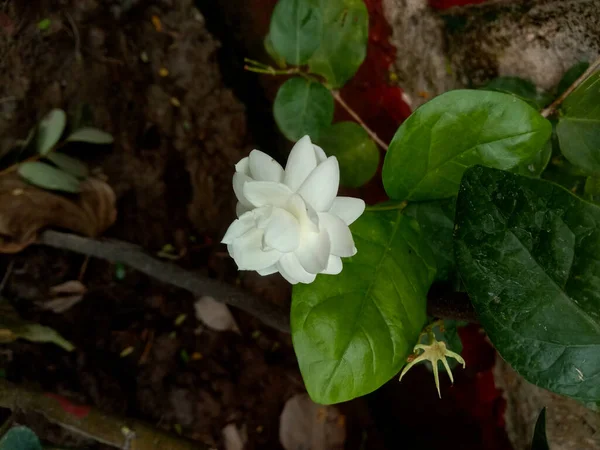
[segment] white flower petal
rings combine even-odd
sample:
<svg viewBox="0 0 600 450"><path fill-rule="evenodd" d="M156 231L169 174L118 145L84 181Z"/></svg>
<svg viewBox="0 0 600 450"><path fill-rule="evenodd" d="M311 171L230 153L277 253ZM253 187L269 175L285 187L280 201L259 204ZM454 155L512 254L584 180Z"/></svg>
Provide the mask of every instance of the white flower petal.
<svg viewBox="0 0 600 450"><path fill-rule="evenodd" d="M326 154L322 148L318 146L313 144L313 148L314 148L317 160L317 164L319 164L323 162L327 159L327 155Z"/></svg>
<svg viewBox="0 0 600 450"><path fill-rule="evenodd" d="M309 175L317 166L317 157L309 136L304 136L293 147L288 158L285 169L284 183L294 192L299 188Z"/></svg>
<svg viewBox="0 0 600 450"><path fill-rule="evenodd" d="M262 246L263 230L255 228L233 241L233 256L235 261L238 266L239 270L262 270L275 264L281 256L281 252L275 250L263 251Z"/></svg>
<svg viewBox="0 0 600 450"><path fill-rule="evenodd" d="M335 275L340 274L343 268L343 264L341 258L337 256L331 255L330 255L328 260L328 264L326 268L322 273L325 274Z"/></svg>
<svg viewBox="0 0 600 450"><path fill-rule="evenodd" d="M331 246L330 253L333 255L343 257L349 257L356 254L356 250L351 232L346 224L339 217L329 213L319 213L319 219L320 227L328 232L330 238Z"/></svg>
<svg viewBox="0 0 600 450"><path fill-rule="evenodd" d="M246 183L253 180L249 176L244 174L240 172L236 172L233 176L233 186L234 192L239 202L246 208L251 209L253 206L245 196L243 190L244 192L244 187Z"/></svg>
<svg viewBox="0 0 600 450"><path fill-rule="evenodd" d="M267 205L278 207L284 207L292 193L288 187L281 183L266 181L248 181L243 186L243 195L250 203L256 207Z"/></svg>
<svg viewBox="0 0 600 450"><path fill-rule="evenodd" d="M261 276L265 276L273 274L278 272L278 265L276 264L273 265L268 267L264 269L258 270L257 271Z"/></svg>
<svg viewBox="0 0 600 450"><path fill-rule="evenodd" d="M347 225L351 224L362 215L366 207L365 203L362 199L350 197L336 197L334 200L329 212L341 218Z"/></svg>
<svg viewBox="0 0 600 450"><path fill-rule="evenodd" d="M263 248L273 248L282 252L286 253L294 251L298 247L300 240L300 226L297 219L285 209L275 208L269 222L264 231L263 244Z"/></svg>
<svg viewBox="0 0 600 450"><path fill-rule="evenodd" d="M313 274L317 274L321 272L327 267L328 259L330 252L330 240L329 235L325 229L318 233L303 233L300 245L295 253L297 256L303 268L308 272Z"/></svg>
<svg viewBox="0 0 600 450"><path fill-rule="evenodd" d="M285 279L291 282L290 280L294 280L294 281L308 284L313 282L316 278L316 274L308 273L302 266L299 261L297 256L293 253L287 253L282 256L278 263L278 267L280 272Z"/></svg>
<svg viewBox="0 0 600 450"><path fill-rule="evenodd" d="M238 218L240 217L251 209L245 206L240 202L238 201L236 205L236 214Z"/></svg>
<svg viewBox="0 0 600 450"><path fill-rule="evenodd" d="M322 163L314 169L299 189L298 192L308 204L309 204L318 212L328 211L331 207L337 193L339 185L339 165L336 157L329 157L326 161Z"/></svg>
<svg viewBox="0 0 600 450"><path fill-rule="evenodd" d="M297 194L293 194L289 199L286 205L286 210L290 212L298 221L303 232L318 232L318 215L310 206L305 203L301 196Z"/></svg>
<svg viewBox="0 0 600 450"><path fill-rule="evenodd" d="M235 167L236 172L238 172L248 176L252 175L251 174L249 166L249 157L245 157L236 164Z"/></svg>
<svg viewBox="0 0 600 450"><path fill-rule="evenodd" d="M284 175L284 171L280 164L273 159L272 157L261 151L257 150L253 150L250 154L249 159L249 163L250 173L253 179L257 181L268 181L281 182Z"/></svg>
<svg viewBox="0 0 600 450"><path fill-rule="evenodd" d="M255 220L253 214L250 212L243 214L239 219L234 220L226 232L221 242L225 244L231 244L236 239L241 236L255 227Z"/></svg>

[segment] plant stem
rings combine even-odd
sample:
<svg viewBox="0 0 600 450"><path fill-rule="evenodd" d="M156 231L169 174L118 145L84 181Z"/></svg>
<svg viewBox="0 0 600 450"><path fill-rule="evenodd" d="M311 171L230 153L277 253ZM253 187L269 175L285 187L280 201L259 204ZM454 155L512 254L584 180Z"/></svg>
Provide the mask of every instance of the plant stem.
<svg viewBox="0 0 600 450"><path fill-rule="evenodd" d="M116 263L121 263L163 282L186 290L197 296L211 296L217 300L243 310L260 319L265 323L280 331L289 333L289 311L260 298L251 295L238 288L211 278L201 274L188 271L172 263L161 261L149 255L139 247L132 244L113 240L97 240L76 235L48 230L42 233L37 243L56 248L64 249Z"/></svg>
<svg viewBox="0 0 600 450"><path fill-rule="evenodd" d="M56 396L13 384L0 378L0 406L14 411L20 410L42 414L48 420L74 433L94 440L100 443L123 450L139 449L150 450L166 449L173 450L194 450L207 449L208 447L199 442L195 442L170 434L139 421L110 415L94 408L78 407L80 411L77 415L66 410L62 402Z"/></svg>
<svg viewBox="0 0 600 450"><path fill-rule="evenodd" d="M400 210L401 211L405 209L409 202L405 200L401 202L388 205L381 205L367 206L365 210L366 211L368 212L385 211Z"/></svg>
<svg viewBox="0 0 600 450"><path fill-rule="evenodd" d="M596 59L584 73L564 92L551 104L548 107L541 111L541 115L546 118L554 114L558 108L562 103L571 93L597 70L600 68L600 58Z"/></svg>
<svg viewBox="0 0 600 450"><path fill-rule="evenodd" d="M345 102L341 96L339 91L335 90L331 90L332 94L335 99L350 115L369 135L380 147L386 151L388 150L388 145L378 137L376 133L368 127L365 123L355 111Z"/></svg>

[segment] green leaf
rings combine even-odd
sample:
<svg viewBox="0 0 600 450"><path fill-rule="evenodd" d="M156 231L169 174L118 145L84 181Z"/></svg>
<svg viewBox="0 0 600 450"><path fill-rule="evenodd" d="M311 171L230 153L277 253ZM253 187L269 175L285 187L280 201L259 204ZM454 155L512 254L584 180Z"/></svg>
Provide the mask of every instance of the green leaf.
<svg viewBox="0 0 600 450"><path fill-rule="evenodd" d="M557 96L559 96L567 90L589 67L589 62L583 61L574 65L566 72L561 80L558 85L557 90Z"/></svg>
<svg viewBox="0 0 600 450"><path fill-rule="evenodd" d="M540 109L551 102L551 97L546 93L538 91L536 87L531 81L516 77L498 77L480 89L501 92L514 95L515 96L526 102L536 109Z"/></svg>
<svg viewBox="0 0 600 450"><path fill-rule="evenodd" d="M269 33L274 51L292 65L301 65L306 64L321 43L322 16L316 0L279 0L274 10L271 20Z"/></svg>
<svg viewBox="0 0 600 450"><path fill-rule="evenodd" d="M365 130L359 125L353 122L339 122L322 131L316 143L324 149L328 156L336 156L340 166L340 182L343 186L352 187L360 187L369 181L375 174L379 165L380 156L378 148Z"/></svg>
<svg viewBox="0 0 600 450"><path fill-rule="evenodd" d="M37 152L41 155L47 155L54 147L58 142L66 126L66 115L64 111L60 109L53 109L41 121L38 127L36 138L36 146Z"/></svg>
<svg viewBox="0 0 600 450"><path fill-rule="evenodd" d="M590 175L600 176L600 71L590 77L565 99L561 108L561 115L557 127L557 133L562 153L573 165L577 166Z"/></svg>
<svg viewBox="0 0 600 450"><path fill-rule="evenodd" d="M348 80L352 78L365 59L367 50L369 18L367 8L362 0L320 0L323 19L323 23L321 44L308 62L311 73L322 75L333 88L341 88Z"/></svg>
<svg viewBox="0 0 600 450"><path fill-rule="evenodd" d="M45 189L52 190L62 191L70 193L79 193L81 189L79 180L74 176L48 164L40 162L27 162L19 165L18 172L25 180L34 185Z"/></svg>
<svg viewBox="0 0 600 450"><path fill-rule="evenodd" d="M284 68L286 66L285 59L280 55L276 52L272 42L270 34L266 35L264 41L264 47L267 53L275 62L280 68Z"/></svg>
<svg viewBox="0 0 600 450"><path fill-rule="evenodd" d="M42 450L42 446L36 434L30 429L24 426L18 426L10 429L0 441L0 450Z"/></svg>
<svg viewBox="0 0 600 450"><path fill-rule="evenodd" d="M546 408L543 408L540 413L536 422L532 443L531 450L549 450L549 446L547 441L546 428Z"/></svg>
<svg viewBox="0 0 600 450"><path fill-rule="evenodd" d="M520 175L532 177L539 177L544 171L551 160L553 148L551 139L549 139L541 151L536 154L530 159L521 163L511 171Z"/></svg>
<svg viewBox="0 0 600 450"><path fill-rule="evenodd" d="M600 178L591 177L587 177L584 188L584 197L588 200L595 203L600 203Z"/></svg>
<svg viewBox="0 0 600 450"><path fill-rule="evenodd" d="M276 123L286 138L292 141L296 141L308 134L314 141L318 140L321 131L330 126L333 119L334 107L334 100L329 90L317 82L307 80L300 77L294 77L285 82L278 91L274 104L274 115Z"/></svg>
<svg viewBox="0 0 600 450"><path fill-rule="evenodd" d="M550 136L552 125L535 110L514 96L503 93L479 90L456 90L440 95L416 110L400 127L391 143L385 158L382 177L385 190L390 198L400 200L432 200L452 197L457 193L461 177L466 168L478 164L508 170L531 158L540 151Z"/></svg>
<svg viewBox="0 0 600 450"><path fill-rule="evenodd" d="M433 257L421 237L416 222L397 211L366 212L351 227L358 252L353 258L344 259L344 270L337 276L319 275L313 284L294 286L291 313L292 339L302 375L309 394L316 403L327 404L342 402L374 391L399 372L416 343L426 319L426 295L435 274Z"/></svg>
<svg viewBox="0 0 600 450"><path fill-rule="evenodd" d="M457 202L456 215L455 250L460 274L484 328L500 355L528 381L546 389L586 402L600 401L600 282L600 207L581 200L563 188L552 183L479 166L468 170L464 176Z"/></svg>
<svg viewBox="0 0 600 450"><path fill-rule="evenodd" d="M67 137L66 141L75 142L82 142L94 144L110 144L114 142L114 139L112 135L106 132L90 127L86 127L77 130Z"/></svg>
<svg viewBox="0 0 600 450"><path fill-rule="evenodd" d="M87 166L82 162L76 159L62 153L55 152L48 155L46 159L50 160L50 161L65 172L74 176L80 179L85 179L89 175L89 171Z"/></svg>
<svg viewBox="0 0 600 450"><path fill-rule="evenodd" d="M436 281L448 281L454 277L456 270L453 241L455 206L455 198L449 199L426 202L418 202L410 203L404 210L404 214L415 219L418 223L422 234L434 254L437 268Z"/></svg>

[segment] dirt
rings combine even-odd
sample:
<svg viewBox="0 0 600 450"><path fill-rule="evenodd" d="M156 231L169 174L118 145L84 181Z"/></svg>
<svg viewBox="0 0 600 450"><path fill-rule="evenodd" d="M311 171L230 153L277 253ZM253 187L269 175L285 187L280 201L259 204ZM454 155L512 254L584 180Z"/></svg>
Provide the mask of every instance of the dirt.
<svg viewBox="0 0 600 450"><path fill-rule="evenodd" d="M281 159L289 145L275 132L269 107L275 85L243 72L243 57L259 47L255 40L240 43L244 35L237 32L243 17L219 9L219 2L199 2L204 16L187 0L0 0L0 158L3 163L11 162L10 150L47 111L58 106L68 111L71 127L89 124L112 133L116 140L111 149L81 145L70 150L112 186L117 198L118 220L104 235L138 244L154 253L171 244L178 265L241 285L273 302L289 302L289 286L278 277L240 276L218 242L234 215L235 200L231 186L232 166L255 145ZM89 259L64 251L33 246L14 256L0 255L0 271L13 265L2 291L24 318L51 326L78 347L70 354L55 346L18 342L0 347L0 371L12 382L34 385L104 411L133 417L217 448L223 448L222 428L232 423L248 431L247 449L279 449L279 417L287 400L304 389L289 336L275 331L242 312L232 311L242 333L211 331L194 317L193 296L142 275L96 259ZM395 379L377 393L340 406L347 429L346 449L395 449L407 442L415 443L419 432L428 437L420 448L436 448L447 443L454 429L471 431L462 449L482 448L482 442L497 441L497 450L507 450L493 385L481 384L492 362L456 376L456 387L439 405L427 368L417 368L401 386ZM359 77L347 91L350 102L373 112L368 123L383 122L382 136L390 136L396 124L408 113L396 104L401 92L382 86L389 62L362 70L362 77L379 77L372 85ZM70 448L104 449L108 448L65 431L33 413L18 413L17 420L34 428L49 443ZM80 278L88 290L83 300L63 314L41 310L52 286ZM265 28L274 0L252 0L242 11L256 11L245 18L256 38ZM381 48L385 26L374 22L372 42ZM384 111L367 105L372 96L389 101ZM369 0L366 4L382 20L380 0ZM382 194L380 186L363 196L372 201ZM429 433L432 422L444 424L438 433ZM38 26L43 19L51 19L47 30ZM0 410L1 420L9 414Z"/></svg>

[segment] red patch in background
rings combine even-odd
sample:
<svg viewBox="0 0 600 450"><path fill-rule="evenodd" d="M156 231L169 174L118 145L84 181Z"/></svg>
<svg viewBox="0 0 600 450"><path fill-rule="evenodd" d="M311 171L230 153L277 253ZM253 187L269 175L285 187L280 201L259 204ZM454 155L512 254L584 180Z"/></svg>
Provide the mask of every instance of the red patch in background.
<svg viewBox="0 0 600 450"><path fill-rule="evenodd" d="M59 395L51 393L46 393L45 396L52 399L56 400L64 411L80 419L87 417L90 412L91 408L89 406L79 405L73 403L69 400Z"/></svg>

